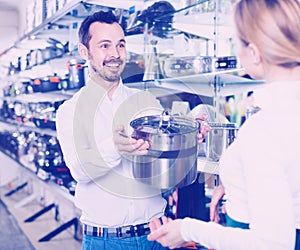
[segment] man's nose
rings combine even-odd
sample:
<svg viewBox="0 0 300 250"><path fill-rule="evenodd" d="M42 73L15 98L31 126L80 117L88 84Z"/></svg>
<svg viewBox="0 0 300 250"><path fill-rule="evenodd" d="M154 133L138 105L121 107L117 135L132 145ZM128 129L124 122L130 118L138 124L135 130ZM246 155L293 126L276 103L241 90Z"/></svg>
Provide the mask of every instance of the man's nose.
<svg viewBox="0 0 300 250"><path fill-rule="evenodd" d="M110 54L111 57L118 58L120 57L120 53L118 47L111 47Z"/></svg>

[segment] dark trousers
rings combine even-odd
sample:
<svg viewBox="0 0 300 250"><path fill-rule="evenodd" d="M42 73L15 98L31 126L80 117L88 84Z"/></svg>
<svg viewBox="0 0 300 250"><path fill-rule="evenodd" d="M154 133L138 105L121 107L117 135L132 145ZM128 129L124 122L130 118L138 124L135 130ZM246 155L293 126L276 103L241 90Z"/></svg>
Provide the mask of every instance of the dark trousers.
<svg viewBox="0 0 300 250"><path fill-rule="evenodd" d="M296 232L296 241L295 250L300 250L300 229L297 229Z"/></svg>
<svg viewBox="0 0 300 250"><path fill-rule="evenodd" d="M209 221L209 211L206 207L207 200L205 194L205 182L203 173L198 173L197 178L193 184L180 188L178 188L177 218L182 218L189 217L205 221Z"/></svg>

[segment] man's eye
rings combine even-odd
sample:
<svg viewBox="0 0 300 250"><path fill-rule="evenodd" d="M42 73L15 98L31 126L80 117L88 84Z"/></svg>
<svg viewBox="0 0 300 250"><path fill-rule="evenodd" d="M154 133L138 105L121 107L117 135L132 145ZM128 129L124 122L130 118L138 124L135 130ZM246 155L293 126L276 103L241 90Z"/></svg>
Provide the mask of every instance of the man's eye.
<svg viewBox="0 0 300 250"><path fill-rule="evenodd" d="M125 44L119 44L119 48L125 48Z"/></svg>
<svg viewBox="0 0 300 250"><path fill-rule="evenodd" d="M109 45L107 44L104 44L100 45L100 47L101 48L105 49L109 47Z"/></svg>

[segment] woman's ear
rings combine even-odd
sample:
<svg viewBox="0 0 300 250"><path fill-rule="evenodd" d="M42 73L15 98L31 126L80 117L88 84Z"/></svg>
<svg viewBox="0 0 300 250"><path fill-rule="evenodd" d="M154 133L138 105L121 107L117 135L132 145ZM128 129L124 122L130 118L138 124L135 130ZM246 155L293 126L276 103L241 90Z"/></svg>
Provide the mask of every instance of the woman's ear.
<svg viewBox="0 0 300 250"><path fill-rule="evenodd" d="M259 50L255 44L251 43L247 46L249 50L249 54L251 59L254 64L259 64L261 61L260 51Z"/></svg>
<svg viewBox="0 0 300 250"><path fill-rule="evenodd" d="M81 57L86 60L88 59L88 49L84 44L80 43L78 45L78 51Z"/></svg>

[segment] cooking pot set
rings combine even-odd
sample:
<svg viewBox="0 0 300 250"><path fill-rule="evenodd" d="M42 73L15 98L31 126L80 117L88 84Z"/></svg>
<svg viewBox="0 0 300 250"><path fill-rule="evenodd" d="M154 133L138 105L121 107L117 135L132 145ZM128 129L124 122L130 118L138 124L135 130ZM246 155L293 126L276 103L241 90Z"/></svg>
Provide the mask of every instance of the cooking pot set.
<svg viewBox="0 0 300 250"><path fill-rule="evenodd" d="M0 139L1 143L0 146L2 150L13 158L15 159L19 159L20 155L26 151L26 134L18 131L12 131L14 132L6 131L1 131L0 134Z"/></svg>
<svg viewBox="0 0 300 250"><path fill-rule="evenodd" d="M47 76L39 78L34 79L31 84L31 86L33 90L32 92L47 92L59 90L63 89L66 90L78 89L85 85L86 80L88 73L87 66L85 65L85 61L80 59L72 59L67 62L68 74L69 75L57 77L56 75L52 76Z"/></svg>
<svg viewBox="0 0 300 250"><path fill-rule="evenodd" d="M61 100L57 100L52 102L48 101L38 102L24 102L16 100L14 101L4 100L2 105L1 112L1 116L7 119L15 121L22 123L32 122L36 127L43 128L48 128L54 130L56 129L55 122L56 124L56 112L58 108L66 99Z"/></svg>
<svg viewBox="0 0 300 250"><path fill-rule="evenodd" d="M85 60L81 59L73 58L68 61L66 66L68 70L68 74L61 76L56 75L56 74L33 78L22 78L13 83L6 85L3 89L3 96L8 97L14 97L18 95L25 94L29 94L37 92L48 92L60 90L69 90L78 89L85 85L86 80L88 76L88 68L86 64L85 65Z"/></svg>
<svg viewBox="0 0 300 250"><path fill-rule="evenodd" d="M36 127L55 129L56 113L57 108L65 99L70 98L66 96L64 100L58 101L39 101L37 102L29 100L32 98L10 98L13 97L17 97L21 95L36 93L43 93L61 90L71 90L78 89L85 85L85 82L88 74L86 65L85 64L85 60L75 58L68 61L67 66L69 72L68 76L63 77L54 75L50 76L40 77L33 79L28 78L20 79L14 83L6 86L3 89L3 93L4 99L1 106L1 115L6 119L17 120L21 122L25 122L32 121Z"/></svg>
<svg viewBox="0 0 300 250"><path fill-rule="evenodd" d="M137 180L164 190L176 187L181 187L192 184L196 180L197 174L198 143L197 134L199 133L200 125L195 119L186 116L172 115L165 111L160 116L147 116L134 119L130 124L133 129L132 138L143 139L149 142L150 147L146 155L133 157L133 175ZM226 124L220 123L209 123L211 129L206 138L206 159L212 161L218 161L224 149L233 141L237 134L237 128L235 124L231 123Z"/></svg>
<svg viewBox="0 0 300 250"><path fill-rule="evenodd" d="M223 70L237 68L238 62L235 56L222 57L204 56L188 56L186 57L170 57L161 59L161 65L163 74L165 78L169 78L183 76L206 73Z"/></svg>
<svg viewBox="0 0 300 250"><path fill-rule="evenodd" d="M159 37L163 38L167 37L169 32L172 31L173 16L176 10L172 4L167 1L157 1L144 10L130 11L130 17L122 19L126 22L122 22L123 27L125 27L125 35L143 34L145 31L145 24L147 24L147 29L151 30L151 33ZM125 15L120 14L123 18Z"/></svg>
<svg viewBox="0 0 300 250"><path fill-rule="evenodd" d="M76 183L72 177L69 170L66 165L63 156L59 143L56 137L31 131L10 131L6 130L0 132L0 138L1 142L0 147L4 152L21 163L25 167L36 174L41 179L46 181L51 180L55 182L55 183L68 189L71 194L74 194L74 191Z"/></svg>
<svg viewBox="0 0 300 250"><path fill-rule="evenodd" d="M60 79L59 77L55 76L45 76L47 77L36 78L33 80L31 85L33 92L47 92L54 91L59 89Z"/></svg>
<svg viewBox="0 0 300 250"><path fill-rule="evenodd" d="M56 124L56 111L58 107L57 103L59 105L63 103L63 101L53 102L47 102L31 103L32 111L30 119L35 125L36 127L43 128L48 128L54 130L56 129L55 122Z"/></svg>
<svg viewBox="0 0 300 250"><path fill-rule="evenodd" d="M60 145L56 137L48 135L43 135L39 134L32 140L28 143L27 154L31 157L27 158L30 162L24 163L25 166L31 163L35 166L35 172L40 179L47 181L51 179L53 181L57 184L66 188L71 187L70 193L74 192L73 186L74 180L71 175L69 170L66 165L64 160Z"/></svg>
<svg viewBox="0 0 300 250"><path fill-rule="evenodd" d="M57 58L63 56L66 52L66 48L68 48L59 42L53 40L47 47L43 48L31 49L26 55L19 57L18 58L15 62L11 62L9 67L8 70L8 75L13 75L24 70L28 70L35 66L42 64L52 59Z"/></svg>

